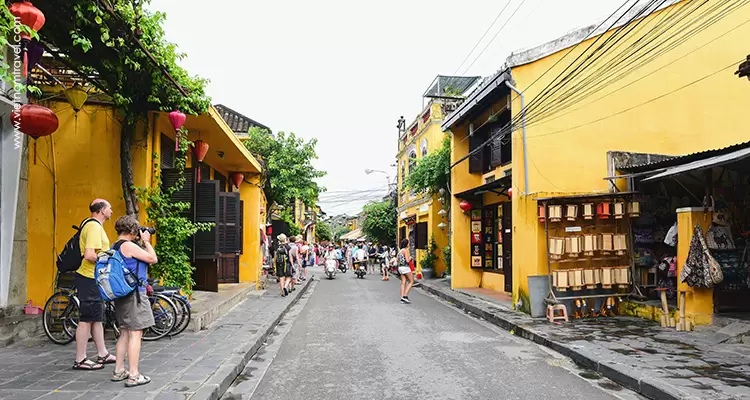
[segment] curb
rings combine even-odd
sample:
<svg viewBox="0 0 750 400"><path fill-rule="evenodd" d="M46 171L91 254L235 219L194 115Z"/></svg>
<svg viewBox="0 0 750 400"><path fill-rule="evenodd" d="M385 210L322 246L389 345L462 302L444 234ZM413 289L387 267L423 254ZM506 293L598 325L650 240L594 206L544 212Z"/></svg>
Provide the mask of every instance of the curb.
<svg viewBox="0 0 750 400"><path fill-rule="evenodd" d="M193 332L198 332L207 328L210 324L224 315L231 309L243 301L255 290L255 286L250 286L225 299L218 304L202 312L198 315L194 315L189 324L187 330Z"/></svg>
<svg viewBox="0 0 750 400"><path fill-rule="evenodd" d="M219 369L203 384L198 389L190 398L192 400L218 400L229 388L232 383L242 372L249 361L257 352L268 337L289 311L307 291L314 278L314 276L304 282L306 283L296 291L296 295L276 318L269 325L259 328L260 335L253 335L247 342L239 343L237 355L225 361Z"/></svg>
<svg viewBox="0 0 750 400"><path fill-rule="evenodd" d="M662 381L648 377L642 377L638 370L624 365L597 359L597 358L573 347L556 342L541 335L528 328L483 309L460 298L461 295L485 301L479 298L459 293L446 293L429 285L421 284L420 288L448 302L453 306L468 312L508 331L513 330L515 335L551 349L571 359L577 364L598 373L622 386L651 399L660 400L684 400L695 399L695 397L683 394L680 388Z"/></svg>

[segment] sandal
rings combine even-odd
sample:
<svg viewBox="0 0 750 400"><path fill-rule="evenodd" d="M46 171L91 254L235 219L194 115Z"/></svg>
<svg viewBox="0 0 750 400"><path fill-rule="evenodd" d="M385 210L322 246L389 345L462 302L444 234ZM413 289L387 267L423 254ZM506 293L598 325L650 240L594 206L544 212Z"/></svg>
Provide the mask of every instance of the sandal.
<svg viewBox="0 0 750 400"><path fill-rule="evenodd" d="M83 359L84 360L74 362L73 369L76 370L96 370L103 369L105 365L97 363L96 363L87 358Z"/></svg>
<svg viewBox="0 0 750 400"><path fill-rule="evenodd" d="M101 365L108 364L112 364L116 363L116 357L108 353L107 355L103 356L97 356L96 361L99 364L103 364Z"/></svg>
<svg viewBox="0 0 750 400"><path fill-rule="evenodd" d="M129 378L129 372L126 370L124 370L118 373L113 371L113 374L111 378L111 381L115 382L119 382Z"/></svg>
<svg viewBox="0 0 750 400"><path fill-rule="evenodd" d="M139 374L138 376L134 377L129 377L125 383L126 388L127 387L133 387L147 384L151 382L151 379L145 375Z"/></svg>

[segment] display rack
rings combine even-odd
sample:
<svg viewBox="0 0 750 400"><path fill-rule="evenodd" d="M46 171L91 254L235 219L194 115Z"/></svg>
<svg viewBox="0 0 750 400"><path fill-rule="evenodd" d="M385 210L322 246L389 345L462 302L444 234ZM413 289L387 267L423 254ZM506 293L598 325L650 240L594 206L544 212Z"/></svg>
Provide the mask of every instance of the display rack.
<svg viewBox="0 0 750 400"><path fill-rule="evenodd" d="M600 298L644 297L633 281L636 273L633 255L633 246L631 214L637 214L637 210L631 210L629 204L634 191L613 193L543 198L538 199L540 219L544 218L549 290L546 301L553 304L565 301ZM555 276L564 277L566 287L577 294L563 295L555 292ZM557 228L565 230L566 235L554 237L556 246L553 253L551 247L550 227L551 219L553 224L558 224ZM599 249L584 251L578 247L584 242L590 246L590 239L599 241L593 247L601 246L604 240L604 250ZM566 257L559 246L563 240L570 245L573 252ZM622 260L614 266L595 267L594 263ZM589 282L576 281L569 285L570 276L589 278ZM586 268L567 268L569 263L577 267L585 264ZM627 286L628 292L621 292L623 286ZM608 280L604 282L604 274L609 274ZM599 282L592 284L591 279L595 282L599 276ZM602 233L590 233L601 229ZM639 207L637 201L633 207ZM570 226L574 221L577 226ZM618 282L613 282L616 275ZM603 208L597 207L601 203ZM623 284L623 277L627 284Z"/></svg>

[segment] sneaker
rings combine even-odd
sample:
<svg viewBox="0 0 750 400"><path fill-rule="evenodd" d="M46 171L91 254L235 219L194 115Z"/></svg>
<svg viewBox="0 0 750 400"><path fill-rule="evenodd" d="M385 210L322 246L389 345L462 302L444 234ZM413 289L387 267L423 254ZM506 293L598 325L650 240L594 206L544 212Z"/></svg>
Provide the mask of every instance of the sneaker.
<svg viewBox="0 0 750 400"><path fill-rule="evenodd" d="M284 296L287 296L289 294L289 290L286 288L284 288Z"/></svg>
<svg viewBox="0 0 750 400"><path fill-rule="evenodd" d="M403 302L407 304L411 304L411 302L408 297L409 296L406 296L401 299L402 301Z"/></svg>

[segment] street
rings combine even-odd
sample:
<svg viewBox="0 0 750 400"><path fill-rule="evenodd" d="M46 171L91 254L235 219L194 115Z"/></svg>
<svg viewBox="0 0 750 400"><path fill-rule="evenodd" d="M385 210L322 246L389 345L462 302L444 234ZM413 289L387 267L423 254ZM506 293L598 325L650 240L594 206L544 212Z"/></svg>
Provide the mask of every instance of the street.
<svg viewBox="0 0 750 400"><path fill-rule="evenodd" d="M400 304L397 281L382 282L379 276L369 275L362 281L349 272L331 281L325 278L313 283L310 291L273 333L267 349L262 349L223 397L227 399L472 399L536 399L559 398L589 399L640 398L633 393L576 366L568 359L465 314L416 288L409 294L413 304ZM314 268L317 281L322 275L322 269ZM274 291L266 296L279 296Z"/></svg>

